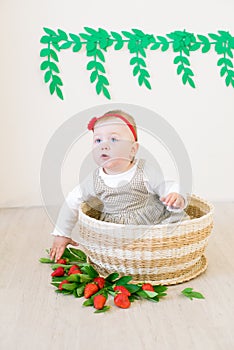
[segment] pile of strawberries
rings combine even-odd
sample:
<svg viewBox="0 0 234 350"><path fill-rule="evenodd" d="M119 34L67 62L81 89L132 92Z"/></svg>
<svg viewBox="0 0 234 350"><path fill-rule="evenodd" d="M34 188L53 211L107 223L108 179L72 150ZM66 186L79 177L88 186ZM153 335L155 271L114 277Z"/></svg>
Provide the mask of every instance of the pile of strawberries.
<svg viewBox="0 0 234 350"><path fill-rule="evenodd" d="M77 298L83 297L86 299L83 304L85 306L92 306L96 309L95 313L105 312L110 309L110 305L106 305L107 300L109 295L113 296L115 305L120 308L125 309L129 308L134 301L140 299L145 299L157 302L166 294L167 287L160 285L154 286L149 283L142 283L136 284L130 283L133 277L127 276L119 277L119 274L114 272L105 278L100 276L93 266L87 263L87 257L81 250L67 247L61 259L59 259L56 263L47 258L41 258L39 262L46 263L50 263L53 270L51 274L52 278L51 284L56 287L56 292L66 295L72 295Z"/></svg>

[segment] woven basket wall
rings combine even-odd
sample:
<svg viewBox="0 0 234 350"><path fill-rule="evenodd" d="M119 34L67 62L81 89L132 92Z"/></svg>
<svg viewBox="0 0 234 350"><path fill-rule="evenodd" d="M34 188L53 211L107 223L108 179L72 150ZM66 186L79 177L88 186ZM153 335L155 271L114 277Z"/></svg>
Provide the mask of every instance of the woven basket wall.
<svg viewBox="0 0 234 350"><path fill-rule="evenodd" d="M113 272L117 272L121 275L132 275L135 282L144 281L159 284L170 285L185 282L201 274L207 268L207 261L204 254L213 225L213 205L204 200L199 197L193 195L189 197L189 205L186 210L191 219L179 223L173 224L148 226L144 225L129 225L117 224L100 221L94 218L99 214L85 203L81 207L79 213L79 242L94 266L103 276Z"/></svg>

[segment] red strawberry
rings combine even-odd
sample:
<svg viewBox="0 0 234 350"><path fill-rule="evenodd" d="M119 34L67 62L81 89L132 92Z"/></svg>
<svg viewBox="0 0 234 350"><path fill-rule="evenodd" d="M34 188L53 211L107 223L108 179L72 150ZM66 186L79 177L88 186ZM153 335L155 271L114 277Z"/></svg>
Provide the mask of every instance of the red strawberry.
<svg viewBox="0 0 234 350"><path fill-rule="evenodd" d="M94 282L96 282L99 288L100 289L104 288L105 284L105 279L102 277L96 277L95 279L94 277Z"/></svg>
<svg viewBox="0 0 234 350"><path fill-rule="evenodd" d="M149 291L150 291L154 292L154 288L153 288L152 284L148 283L146 283L142 285L142 290Z"/></svg>
<svg viewBox="0 0 234 350"><path fill-rule="evenodd" d="M97 285L93 283L89 283L85 286L84 293L84 297L87 299L91 297L91 296L97 292L98 292L99 289Z"/></svg>
<svg viewBox="0 0 234 350"><path fill-rule="evenodd" d="M95 296L93 302L94 300L94 307L99 310L103 309L104 306L106 301L106 297L105 296L100 294L100 295Z"/></svg>
<svg viewBox="0 0 234 350"><path fill-rule="evenodd" d="M59 264L66 264L67 263L66 259L60 259L56 262Z"/></svg>
<svg viewBox="0 0 234 350"><path fill-rule="evenodd" d="M128 296L122 293L119 293L121 294L117 294L114 298L114 301L115 305L119 307L124 309L129 308L131 304L129 298L128 300Z"/></svg>
<svg viewBox="0 0 234 350"><path fill-rule="evenodd" d="M82 274L82 273L80 269L75 269L69 273L69 275L76 274Z"/></svg>
<svg viewBox="0 0 234 350"><path fill-rule="evenodd" d="M130 296L131 294L125 287L120 285L121 286L116 286L114 287L114 291L118 291L126 295L126 296Z"/></svg>
<svg viewBox="0 0 234 350"><path fill-rule="evenodd" d="M63 267L58 267L52 274L51 272L51 276L54 277L58 277L63 276L65 272Z"/></svg>
<svg viewBox="0 0 234 350"><path fill-rule="evenodd" d="M63 284L66 284L70 282L66 280L63 280L59 285L58 289L61 290L63 289Z"/></svg>
<svg viewBox="0 0 234 350"><path fill-rule="evenodd" d="M79 270L79 266L77 265L72 265L69 270L68 273L68 275L73 274L74 269L75 270Z"/></svg>

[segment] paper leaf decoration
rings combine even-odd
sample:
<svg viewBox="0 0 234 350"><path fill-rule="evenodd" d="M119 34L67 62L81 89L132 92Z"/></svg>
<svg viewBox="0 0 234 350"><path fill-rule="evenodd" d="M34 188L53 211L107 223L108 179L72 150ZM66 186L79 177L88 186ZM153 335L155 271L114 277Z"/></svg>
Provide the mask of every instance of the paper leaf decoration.
<svg viewBox="0 0 234 350"><path fill-rule="evenodd" d="M109 82L106 74L105 65L105 54L109 47L113 46L114 50L118 51L123 49L128 50L131 57L129 62L132 69L133 76L136 77L139 85L151 90L150 77L146 62L147 50L160 50L164 52L170 49L176 54L173 63L177 66L176 71L181 77L183 84L195 88L194 74L190 65L189 58L193 51L200 51L204 54L208 52L213 48L218 57L217 64L220 70L220 76L224 78L226 86L230 86L234 88L234 75L233 62L234 38L229 32L225 31L219 30L217 34L211 33L205 35L190 33L184 30L172 32L163 36L158 36L151 34L145 34L141 29L132 29L131 31L113 32L108 33L105 29L99 28L98 30L88 27L84 27L85 32L77 34L67 33L60 29L56 31L49 28L44 28L45 33L41 38L40 43L46 46L40 50L40 55L43 59L40 67L44 74L44 81L49 84L49 89L51 94L56 93L60 99L64 99L61 87L63 84L58 66L59 60L59 55L62 50L71 49L75 53L79 52L84 46L88 60L86 68L90 73L90 82L95 84L97 94L103 94L106 98L111 99L109 88Z"/></svg>

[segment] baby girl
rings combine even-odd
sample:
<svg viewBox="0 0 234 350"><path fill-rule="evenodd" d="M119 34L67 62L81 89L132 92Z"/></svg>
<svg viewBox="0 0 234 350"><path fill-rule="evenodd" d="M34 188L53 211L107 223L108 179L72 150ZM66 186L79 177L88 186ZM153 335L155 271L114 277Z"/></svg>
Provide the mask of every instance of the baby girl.
<svg viewBox="0 0 234 350"><path fill-rule="evenodd" d="M58 260L62 255L65 249L68 244L77 245L79 244L71 239L71 233L78 219L78 210L82 202L90 202L91 198L96 198L101 204L101 211L99 220L122 224L151 225L172 223L187 219L189 218L183 210L187 204L186 196L179 193L178 185L170 181L160 183L158 173L150 163L143 159L136 159L136 155L139 147L138 141L136 124L132 116L120 110L117 110L108 112L102 116L91 119L88 125L88 129L93 131L93 156L95 161L98 166L96 170L88 176L81 184L77 186L69 193L63 206L60 211L56 226L52 233L55 237L53 243L50 253L51 259Z"/></svg>

